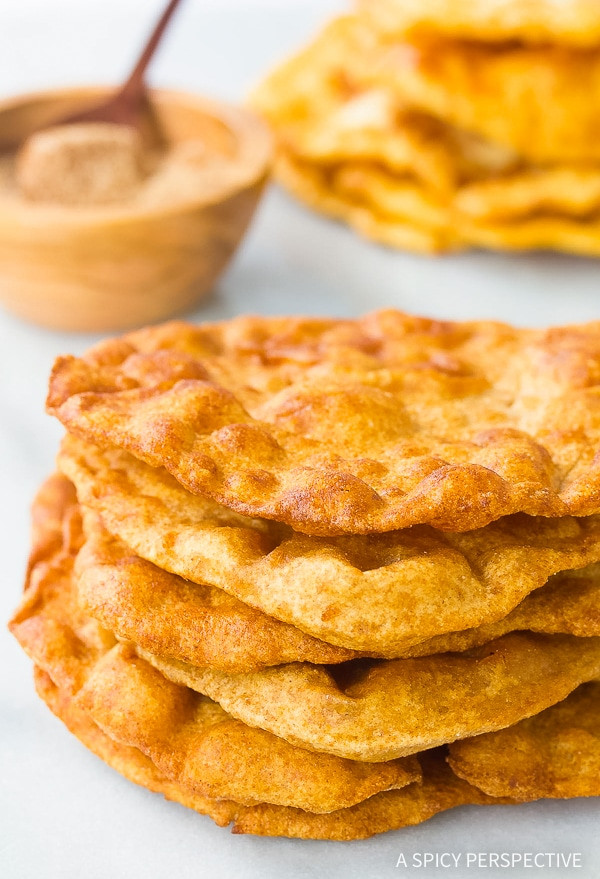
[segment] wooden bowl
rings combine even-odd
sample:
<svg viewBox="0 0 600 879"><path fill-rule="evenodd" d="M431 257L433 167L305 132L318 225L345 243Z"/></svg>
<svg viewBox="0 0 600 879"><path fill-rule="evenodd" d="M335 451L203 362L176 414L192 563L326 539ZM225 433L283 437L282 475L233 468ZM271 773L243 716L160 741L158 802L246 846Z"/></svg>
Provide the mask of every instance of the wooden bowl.
<svg viewBox="0 0 600 879"><path fill-rule="evenodd" d="M23 199L0 197L0 299L8 309L27 319L52 328L83 331L112 331L156 321L191 307L210 290L232 256L252 216L268 174L271 155L271 139L264 123L243 109L182 93L155 89L142 125L143 137L174 144L196 138L226 157L231 171L206 191L193 191L172 203L151 207L115 205L81 209L29 202ZM23 140L32 132L104 98L109 89L79 88L26 95L0 102L0 152Z"/></svg>

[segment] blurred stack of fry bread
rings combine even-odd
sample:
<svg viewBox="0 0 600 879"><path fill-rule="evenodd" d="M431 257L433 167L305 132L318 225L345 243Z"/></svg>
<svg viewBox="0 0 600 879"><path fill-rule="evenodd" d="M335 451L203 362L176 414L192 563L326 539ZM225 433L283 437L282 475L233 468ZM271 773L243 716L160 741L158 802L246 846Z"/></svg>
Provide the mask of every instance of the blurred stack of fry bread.
<svg viewBox="0 0 600 879"><path fill-rule="evenodd" d="M481 247L503 250L554 249L592 255L600 254L600 6L593 0L531 0L356 0L351 13L329 22L310 44L271 73L251 96L252 105L269 121L278 141L276 176L295 196L315 209L343 220L363 235L394 247L426 253Z"/></svg>

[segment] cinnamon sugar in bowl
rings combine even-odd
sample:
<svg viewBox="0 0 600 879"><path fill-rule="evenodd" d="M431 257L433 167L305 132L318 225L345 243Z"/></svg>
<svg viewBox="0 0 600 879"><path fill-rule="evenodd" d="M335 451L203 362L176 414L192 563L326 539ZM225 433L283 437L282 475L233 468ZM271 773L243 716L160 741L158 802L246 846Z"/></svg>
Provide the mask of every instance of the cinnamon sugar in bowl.
<svg viewBox="0 0 600 879"><path fill-rule="evenodd" d="M265 126L246 110L180 92L153 90L139 131L100 123L49 128L54 121L103 99L109 89L77 88L21 96L0 103L0 301L19 316L51 328L85 331L113 331L160 320L195 305L212 287L234 253L250 221L268 175L272 144Z"/></svg>

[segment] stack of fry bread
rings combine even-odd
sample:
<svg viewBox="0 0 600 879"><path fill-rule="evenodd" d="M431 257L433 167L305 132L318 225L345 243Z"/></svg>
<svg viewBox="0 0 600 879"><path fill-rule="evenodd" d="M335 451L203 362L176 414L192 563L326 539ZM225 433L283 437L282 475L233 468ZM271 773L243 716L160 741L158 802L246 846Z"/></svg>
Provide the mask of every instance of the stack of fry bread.
<svg viewBox="0 0 600 879"><path fill-rule="evenodd" d="M244 317L216 324L169 323L103 342L81 357L59 357L49 382L48 409L66 428L55 473L42 486L33 505L32 547L23 600L9 626L34 663L36 691L77 738L125 777L245 834L349 840L411 825L462 804L497 805L600 794L600 323L527 331L492 322L441 322L388 310L354 320Z"/></svg>
<svg viewBox="0 0 600 879"><path fill-rule="evenodd" d="M600 253L600 3L586 0L355 0L350 12L328 23L307 47L275 69L252 93L251 103L270 123L278 141L276 176L295 196L315 209L346 222L363 235L397 248L424 254L478 247L502 250L552 249L596 256Z"/></svg>

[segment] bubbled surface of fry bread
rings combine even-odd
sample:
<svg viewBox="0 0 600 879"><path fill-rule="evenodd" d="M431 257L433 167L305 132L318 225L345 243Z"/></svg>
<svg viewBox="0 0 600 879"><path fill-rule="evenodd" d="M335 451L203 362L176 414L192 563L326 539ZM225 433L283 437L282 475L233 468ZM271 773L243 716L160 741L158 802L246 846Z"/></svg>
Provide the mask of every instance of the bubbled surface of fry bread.
<svg viewBox="0 0 600 879"><path fill-rule="evenodd" d="M251 726L258 726L303 747L367 762L385 761L459 739L507 727L563 699L581 683L600 676L600 638L577 638L570 635L510 634L466 653L448 653L410 659L388 660L373 664L363 660L327 669L307 664L294 663L247 674L229 675L198 668L138 651L156 668L173 681L209 695L229 713Z"/></svg>
<svg viewBox="0 0 600 879"><path fill-rule="evenodd" d="M577 46L594 46L600 44L600 11L595 0L529 0L525 2L521 0L357 0L357 9L383 33L393 36L449 37L494 42L513 40L535 43L553 43Z"/></svg>
<svg viewBox="0 0 600 879"><path fill-rule="evenodd" d="M487 624L493 634L469 631L464 642L460 635L448 634L449 643L480 643L516 628L527 628L527 607L505 623L504 618L530 592L541 587L552 574L600 560L600 524L599 517L548 519L519 516L504 518L472 533L443 533L425 525L379 535L311 539L266 520L243 519L203 497L189 493L163 469L155 469L119 450L104 451L70 437L64 438L58 464L76 485L81 502L97 512L108 530L145 559L188 580L213 583L217 590L186 584L141 561L104 533L97 519L89 521L94 531L78 558L80 593L88 610L108 628L154 652L212 668L255 660L255 665L275 665L296 649L296 658L316 662L337 662L356 656L303 637L297 630L282 627L278 638L270 637L277 629L272 615L329 642L389 658L413 653L410 648L430 638L466 629ZM574 634L597 634L598 620L575 608L567 628L559 628L558 618L538 613L534 621L540 631L573 631L572 625L591 628ZM219 624L245 625L245 638L228 645L221 642ZM265 612L261 615L220 596L220 589ZM202 619L206 621L207 637L197 638ZM417 653L437 652L424 645ZM221 622L219 608L230 611ZM171 613L162 614L167 601Z"/></svg>
<svg viewBox="0 0 600 879"><path fill-rule="evenodd" d="M600 682L591 682L581 686L564 701L506 730L477 737L468 742L459 742L451 746L450 763L454 771L471 783L494 796L510 796L517 799L560 798L587 796L600 796Z"/></svg>
<svg viewBox="0 0 600 879"><path fill-rule="evenodd" d="M226 322L196 327L176 322L142 330L98 345L82 358L61 357L53 367L47 408L76 436L101 445L121 448L153 466L164 466L189 491L206 494L241 513L278 520L310 534L369 533L428 523L446 530L472 530L516 511L549 517L596 514L600 508L600 325L595 323L544 330L519 330L505 324L482 321L456 323L430 320L388 310L353 320L242 317Z"/></svg>

